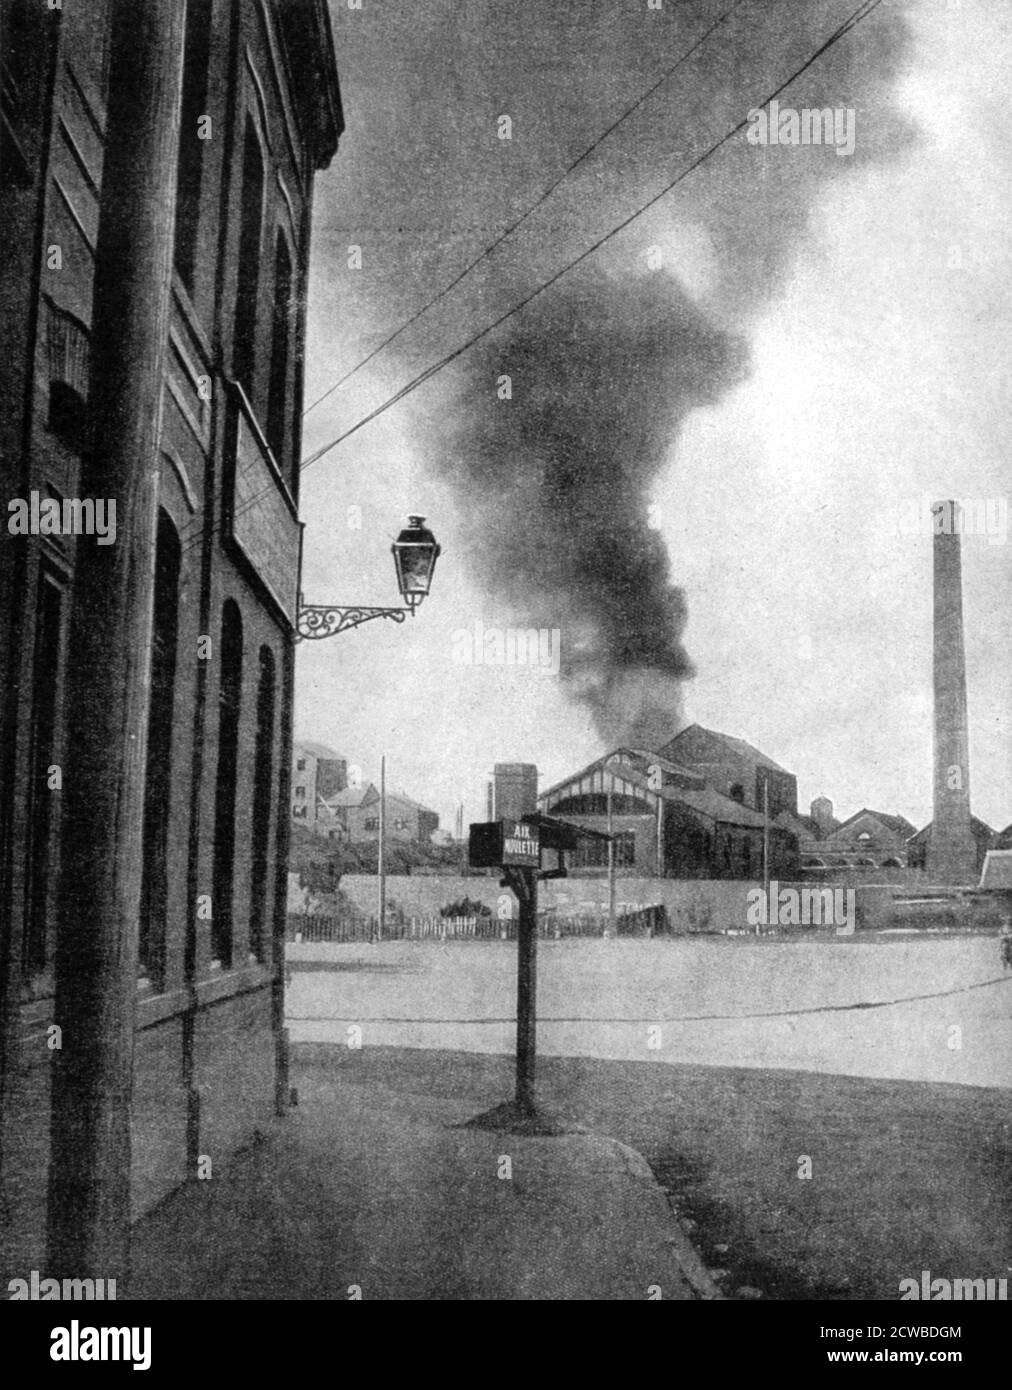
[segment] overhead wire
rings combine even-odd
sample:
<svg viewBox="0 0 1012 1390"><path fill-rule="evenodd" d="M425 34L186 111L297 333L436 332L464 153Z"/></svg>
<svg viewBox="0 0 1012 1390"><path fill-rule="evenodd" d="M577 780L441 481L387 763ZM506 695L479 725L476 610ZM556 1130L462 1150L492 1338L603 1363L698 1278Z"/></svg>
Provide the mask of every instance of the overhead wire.
<svg viewBox="0 0 1012 1390"><path fill-rule="evenodd" d="M304 472L342 443L404 399L494 331L613 239L688 178L749 124L748 114L712 143L657 192L487 325L417 374L390 396L335 437L317 449L301 462L300 471ZM749 110L764 108L781 95L841 39L876 10L884 0L865 0L782 82ZM257 503L271 489L265 488L248 500L234 515L239 515ZM199 541L199 536L183 548L184 552Z"/></svg>

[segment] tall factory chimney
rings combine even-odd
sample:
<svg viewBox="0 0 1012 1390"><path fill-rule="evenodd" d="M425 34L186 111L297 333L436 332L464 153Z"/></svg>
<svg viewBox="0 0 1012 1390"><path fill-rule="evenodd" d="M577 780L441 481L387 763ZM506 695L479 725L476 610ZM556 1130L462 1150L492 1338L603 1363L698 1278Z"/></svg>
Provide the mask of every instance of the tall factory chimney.
<svg viewBox="0 0 1012 1390"><path fill-rule="evenodd" d="M926 864L929 877L937 883L967 884L976 880L976 848L971 829L969 781L967 699L962 606L961 560L962 511L956 501L936 502L932 509L934 524L933 555L934 585L934 813Z"/></svg>

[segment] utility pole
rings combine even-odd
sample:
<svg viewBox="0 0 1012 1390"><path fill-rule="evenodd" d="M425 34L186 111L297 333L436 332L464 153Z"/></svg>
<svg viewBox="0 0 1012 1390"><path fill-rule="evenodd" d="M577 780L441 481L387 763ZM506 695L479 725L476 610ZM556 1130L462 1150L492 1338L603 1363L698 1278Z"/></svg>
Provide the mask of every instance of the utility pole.
<svg viewBox="0 0 1012 1390"><path fill-rule="evenodd" d="M615 856L613 832L613 793L614 775L610 768L606 768L608 777L607 800L607 829L608 839L607 854L608 876L608 936L613 938L616 932L615 907Z"/></svg>
<svg viewBox="0 0 1012 1390"><path fill-rule="evenodd" d="M508 880L518 899L518 947L516 1065L516 1087L515 1098L518 1111L532 1114L535 1110L536 1017L536 978L538 871L534 869L515 868L509 871Z"/></svg>
<svg viewBox="0 0 1012 1390"><path fill-rule="evenodd" d="M124 1277L128 1274L131 1158L130 1135L158 483L158 452L165 348L168 338L183 39L183 7L174 0L113 0L110 17L110 61L105 148L93 289L88 415L90 434L81 467L79 494L116 501L117 540L106 547L85 536L77 542L68 657L67 725L54 1016L63 1038L53 1057L48 1217L48 1273L55 1277Z"/></svg>
<svg viewBox="0 0 1012 1390"><path fill-rule="evenodd" d="M768 772L763 781L763 872L764 892L768 903L770 876L770 866L769 821Z"/></svg>
<svg viewBox="0 0 1012 1390"><path fill-rule="evenodd" d="M378 915L377 940L382 941L384 932L386 887L385 880L385 822L386 816L385 793L385 755L381 755L380 792L377 871L378 877Z"/></svg>

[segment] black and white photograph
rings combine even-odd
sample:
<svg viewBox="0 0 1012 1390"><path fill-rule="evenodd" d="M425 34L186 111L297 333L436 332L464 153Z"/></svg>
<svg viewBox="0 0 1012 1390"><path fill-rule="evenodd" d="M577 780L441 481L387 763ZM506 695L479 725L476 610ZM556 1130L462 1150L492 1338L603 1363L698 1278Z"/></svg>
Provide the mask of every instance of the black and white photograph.
<svg viewBox="0 0 1012 1390"><path fill-rule="evenodd" d="M783 1367L848 1363L977 1366L1002 1319L1012 1281L1012 150L1006 127L1012 8L988 0L0 0L3 248L0 277L0 1298L12 1303L2 1328L36 1365L95 1362L163 1374L188 1355L189 1303L226 1303L210 1326L256 1368L257 1302L285 1302L302 1338L326 1303L409 1301L658 1301L715 1305L666 1319L670 1335L749 1359L760 1326Z"/></svg>

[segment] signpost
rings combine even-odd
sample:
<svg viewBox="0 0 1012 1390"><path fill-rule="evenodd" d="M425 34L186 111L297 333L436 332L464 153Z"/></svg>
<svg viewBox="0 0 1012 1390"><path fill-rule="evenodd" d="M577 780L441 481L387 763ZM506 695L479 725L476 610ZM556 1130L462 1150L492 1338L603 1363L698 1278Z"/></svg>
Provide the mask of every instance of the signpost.
<svg viewBox="0 0 1012 1390"><path fill-rule="evenodd" d="M540 879L565 876L564 851L575 849L578 837L603 839L599 832L589 831L537 813L520 818L471 824L469 836L469 863L472 868L502 868L501 886L511 889L518 901L517 999L515 1101L497 1108L471 1123L494 1128L509 1128L549 1134L564 1132L564 1127L538 1111L535 1094L536 1046L536 992L538 885ZM558 853L558 868L541 869L542 852L547 849Z"/></svg>
<svg viewBox="0 0 1012 1390"><path fill-rule="evenodd" d="M517 1022L516 1033L516 1081L515 1106L522 1117L533 1117L535 1110L534 1087L536 1048L536 953L538 882L541 849L538 827L522 820L500 820L470 826L469 861L471 867L501 867L504 871L502 886L511 888L518 900Z"/></svg>
<svg viewBox="0 0 1012 1390"><path fill-rule="evenodd" d="M540 840L537 826L522 820L500 820L470 825L469 850L469 863L471 867L540 868Z"/></svg>

